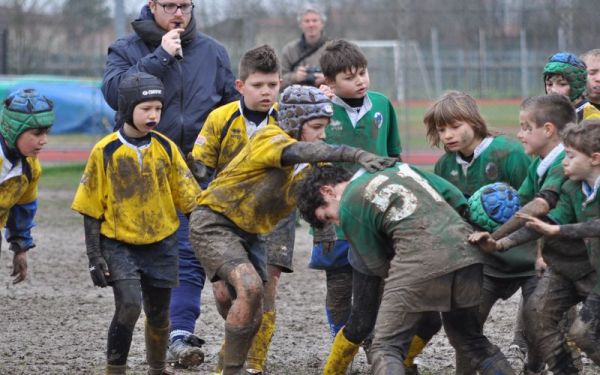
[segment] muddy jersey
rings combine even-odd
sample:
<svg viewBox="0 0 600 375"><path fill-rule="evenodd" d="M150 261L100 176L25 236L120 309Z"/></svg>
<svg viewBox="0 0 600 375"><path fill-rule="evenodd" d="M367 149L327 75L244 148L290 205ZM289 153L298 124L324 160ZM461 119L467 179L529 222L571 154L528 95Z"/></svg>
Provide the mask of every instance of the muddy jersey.
<svg viewBox="0 0 600 375"><path fill-rule="evenodd" d="M280 220L289 215L297 204L292 191L295 179L296 168L292 166L281 166L281 157L284 149L297 141L284 132L279 126L267 125L255 133L247 144L209 185L198 198L198 204L207 206L214 211L222 214L232 221L240 228L248 233L263 234L270 232Z"/></svg>
<svg viewBox="0 0 600 375"><path fill-rule="evenodd" d="M208 167L214 169L218 173L235 157L248 141L249 137L257 130L268 124L276 124L276 105L270 110L266 120L259 124L250 123L243 115L241 102L238 100L222 106L214 110L210 113L199 134L193 148L192 154L195 160L198 160Z"/></svg>
<svg viewBox="0 0 600 375"><path fill-rule="evenodd" d="M544 190L555 192L556 194L560 194L562 184L567 180L562 165L565 154L562 150L549 164L549 165L542 175L538 173L542 159L538 157L535 158L528 169L527 176L521 185L518 190L522 205L526 204L535 198L538 193Z"/></svg>
<svg viewBox="0 0 600 375"><path fill-rule="evenodd" d="M474 151L473 159L469 162L462 159L457 152L448 152L439 159L434 168L435 173L445 178L461 190L466 197L470 196L483 186L497 182L507 183L516 189L520 187L526 177L531 160L526 154L520 142L503 135L484 138ZM536 256L534 243L523 245L513 251L501 253L485 254L486 261L485 274L496 277L516 277L531 276L535 274L534 265Z"/></svg>
<svg viewBox="0 0 600 375"><path fill-rule="evenodd" d="M149 143L139 147L127 142L119 132L110 134L97 143L92 150L72 204L72 209L85 215L101 220L101 233L109 238L136 245L155 243L174 233L179 225L176 210L189 214L196 205L196 201L200 189L188 168L177 146L163 135L153 131Z"/></svg>
<svg viewBox="0 0 600 375"><path fill-rule="evenodd" d="M558 259L557 265L562 273L576 280L586 275L593 270L600 273L600 237L594 237L581 240L573 239L563 239L557 236L545 237L544 254L544 258L548 258L548 246L556 243L555 248L549 248L555 252L551 254ZM582 223L600 218L600 199L596 190L586 196L581 182L569 180L563 185L558 203L547 215L550 219L558 224ZM593 291L600 294L600 278Z"/></svg>
<svg viewBox="0 0 600 375"><path fill-rule="evenodd" d="M351 108L339 98L334 97L333 104L334 112L329 125L326 129L326 143L334 145L347 145L359 148L381 156L399 156L401 152L401 144L396 113L390 100L383 94L369 90L364 99L363 106L359 108ZM357 163L339 162L334 164L341 166L353 173L361 167ZM337 227L337 239L344 239L346 235Z"/></svg>
<svg viewBox="0 0 600 375"><path fill-rule="evenodd" d="M399 163L393 167L374 174L365 173L351 180L343 193L340 203L339 216L342 229L347 233L353 254L371 274L386 277L390 259L395 258L397 272L387 278L385 283L392 282L397 286L408 286L446 274L469 265L482 262L480 252L466 241L473 229L430 183L419 173L405 163ZM460 192L456 189L456 195L461 196Z"/></svg>
<svg viewBox="0 0 600 375"><path fill-rule="evenodd" d="M447 152L435 163L434 172L458 187L468 198L482 186L497 182L505 182L517 189L522 185L532 160L526 154L520 142L503 135L485 138L480 144L483 147L478 147L471 162L467 162L460 158L457 152Z"/></svg>

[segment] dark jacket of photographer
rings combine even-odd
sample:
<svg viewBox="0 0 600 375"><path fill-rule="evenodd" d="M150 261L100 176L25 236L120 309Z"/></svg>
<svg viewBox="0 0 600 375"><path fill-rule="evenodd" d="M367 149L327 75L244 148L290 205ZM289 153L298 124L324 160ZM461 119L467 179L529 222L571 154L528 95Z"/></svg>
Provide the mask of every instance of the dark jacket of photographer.
<svg viewBox="0 0 600 375"><path fill-rule="evenodd" d="M296 82L294 77L296 68L303 65L309 68L317 68L319 73L320 70L319 60L325 48L326 41L329 40L323 35L315 45L308 45L303 34L300 39L291 42L284 46L281 56L282 76L282 83L281 90L292 84L312 84L315 82Z"/></svg>
<svg viewBox="0 0 600 375"><path fill-rule="evenodd" d="M201 128L210 111L216 107L237 99L239 95L235 88L235 78L231 70L229 57L223 45L212 38L197 31L194 16L181 36L184 59L180 61L170 55L160 46L162 37L165 32L157 26L147 4L142 9L139 19L132 23L134 33L117 40L109 47L102 85L102 91L107 102L113 109L117 109L119 84L126 76L141 71L151 74L161 79L165 87L164 105L158 131L166 135L178 145L184 153L190 152ZM122 122L117 117L117 127Z"/></svg>

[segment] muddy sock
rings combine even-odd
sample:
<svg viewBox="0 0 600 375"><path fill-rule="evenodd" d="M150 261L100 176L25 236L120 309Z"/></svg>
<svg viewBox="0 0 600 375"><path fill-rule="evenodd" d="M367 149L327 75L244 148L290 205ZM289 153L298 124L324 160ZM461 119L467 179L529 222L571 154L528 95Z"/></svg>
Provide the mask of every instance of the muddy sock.
<svg viewBox="0 0 600 375"><path fill-rule="evenodd" d="M345 374L348 367L352 361L359 349L360 345L352 342L347 339L344 334L344 329L342 328L337 334L335 338L323 371L323 375L332 375Z"/></svg>
<svg viewBox="0 0 600 375"><path fill-rule="evenodd" d="M235 326L227 323L225 325L225 340L227 344L225 348L223 364L223 375L238 375L243 368L248 352L252 343L253 338L257 331L258 325Z"/></svg>
<svg viewBox="0 0 600 375"><path fill-rule="evenodd" d="M108 364L106 368L106 370L105 374L108 375L125 375L126 373L126 365L112 365Z"/></svg>
<svg viewBox="0 0 600 375"><path fill-rule="evenodd" d="M259 329L253 340L252 344L247 357L247 368L254 370L263 371L272 337L275 330L276 311L265 311L262 317L262 321Z"/></svg>
<svg viewBox="0 0 600 375"><path fill-rule="evenodd" d="M165 357L169 339L169 326L161 328L155 327L150 324L146 320L145 325L146 356L149 367L148 375L161 375L166 367Z"/></svg>

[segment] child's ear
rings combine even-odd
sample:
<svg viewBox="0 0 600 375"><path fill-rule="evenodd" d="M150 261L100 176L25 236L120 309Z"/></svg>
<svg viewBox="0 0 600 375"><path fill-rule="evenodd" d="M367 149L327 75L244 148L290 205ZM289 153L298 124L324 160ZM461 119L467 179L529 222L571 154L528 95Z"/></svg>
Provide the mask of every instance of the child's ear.
<svg viewBox="0 0 600 375"><path fill-rule="evenodd" d="M319 190L321 194L325 197L327 197L335 194L333 187L329 185L322 185Z"/></svg>
<svg viewBox="0 0 600 375"><path fill-rule="evenodd" d="M600 166L600 152L593 152L590 157L591 157L591 162L593 166Z"/></svg>
<svg viewBox="0 0 600 375"><path fill-rule="evenodd" d="M558 135L558 130L554 123L549 122L547 122L543 124L543 127L545 132L548 137L552 137L554 134Z"/></svg>
<svg viewBox="0 0 600 375"><path fill-rule="evenodd" d="M236 90L242 94L243 96L243 92L242 91L244 87L244 81L240 80L241 79L236 79L235 82L235 86Z"/></svg>
<svg viewBox="0 0 600 375"><path fill-rule="evenodd" d="M325 84L331 88L332 89L336 88L335 87L335 79L332 79L328 77L325 77Z"/></svg>

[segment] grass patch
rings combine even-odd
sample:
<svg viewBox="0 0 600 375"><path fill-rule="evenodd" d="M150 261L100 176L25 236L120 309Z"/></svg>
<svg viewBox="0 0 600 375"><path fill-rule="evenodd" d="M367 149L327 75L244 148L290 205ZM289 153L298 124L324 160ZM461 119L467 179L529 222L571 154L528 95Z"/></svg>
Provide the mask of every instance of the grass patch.
<svg viewBox="0 0 600 375"><path fill-rule="evenodd" d="M40 182L40 188L48 190L71 190L75 191L80 180L86 163L71 163L73 164L55 165L45 166L44 165Z"/></svg>

